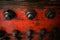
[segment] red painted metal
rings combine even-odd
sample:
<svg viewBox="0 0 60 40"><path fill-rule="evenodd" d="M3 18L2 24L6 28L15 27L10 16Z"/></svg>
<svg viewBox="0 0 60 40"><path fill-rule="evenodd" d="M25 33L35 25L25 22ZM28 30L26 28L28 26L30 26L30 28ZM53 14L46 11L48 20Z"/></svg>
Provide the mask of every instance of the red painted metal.
<svg viewBox="0 0 60 40"><path fill-rule="evenodd" d="M56 9L59 8L60 8L60 6L44 6L45 9L40 9L36 6L19 6L15 5L17 6L11 5L2 5L4 6L0 6L4 9L0 9L0 26L1 28L0 29L4 30L8 33L7 34L12 34L12 31L16 29L22 31L20 32L24 35L22 39L23 40L27 40L26 35L25 37L27 30L31 29L35 31L37 33L38 33L40 29L45 28L46 28L48 32L50 31L55 27L60 24L60 9ZM14 8L12 9L16 14L17 16L11 20L6 20L3 15L3 14L6 9L10 9L8 8ZM33 20L31 20L27 19L26 14L25 14L27 9L31 7L35 9L33 10L35 10L37 15L36 16ZM50 8L54 8L55 10L55 14L56 12L55 18L51 19L49 19L46 17L45 16L46 11ZM36 35L35 34L33 40L38 40L38 36ZM14 40L14 37L11 35L10 35L11 39L12 40ZM47 35L44 39L44 40L48 40ZM40 6L41 6L41 5L40 4Z"/></svg>

